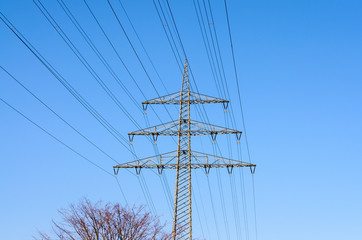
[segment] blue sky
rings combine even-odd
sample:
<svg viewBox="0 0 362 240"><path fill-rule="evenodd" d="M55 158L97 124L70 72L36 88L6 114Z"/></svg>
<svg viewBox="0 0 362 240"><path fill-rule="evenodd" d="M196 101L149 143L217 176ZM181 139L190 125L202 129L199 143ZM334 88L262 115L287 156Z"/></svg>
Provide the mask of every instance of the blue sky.
<svg viewBox="0 0 362 240"><path fill-rule="evenodd" d="M257 164L255 181L258 239L279 240L362 239L362 210L361 173L362 113L361 108L362 18L360 1L228 1L230 21L252 161ZM86 197L92 200L115 201L125 203L114 178L95 167L47 135L4 104L0 102L0 153L2 166L0 177L0 222L4 239L30 239L39 230L49 232L51 219L57 219L57 210ZM0 28L0 64L60 115L111 156L121 163L133 160L132 155L118 142L80 105L1 21ZM124 136L137 128L109 98L44 17L32 1L0 1L0 10L55 68ZM115 9L146 69L161 95L179 91L182 78L152 1L122 1L166 88L162 84L133 32L117 1L112 0ZM51 113L0 69L0 97L67 144L111 173L114 161L106 157ZM220 97L213 79L192 1L169 1L199 90L204 94ZM142 113L125 94L71 23L57 1L44 1L44 5L71 40L124 106L142 127L147 127ZM157 96L112 13L106 1L88 1L120 55L148 99ZM82 1L65 1L67 5L102 54L134 97L140 103L145 100L123 67ZM194 197L194 236L217 240L217 233L205 174L201 170L193 174ZM243 129L237 94L223 1L211 1L218 36L237 127ZM226 237L218 180L222 183L230 239L237 239L234 222L230 177L225 170L212 170L209 176L219 234ZM157 214L170 223L171 217L160 179L155 173L143 171ZM129 203L148 204L136 176L121 170L118 179ZM251 178L249 171L244 169L247 222L250 239L255 239L255 230ZM145 138L136 137L133 144L139 157L154 156L153 147ZM217 105L204 106L212 124L225 125L222 106ZM213 146L207 137L195 138L193 148L213 154ZM236 184L240 215L242 211L241 171L237 169L233 174ZM160 152L175 150L175 144L165 137L158 140ZM226 137L220 135L217 141L224 157L229 155ZM162 106L155 106L156 110L164 121L171 120ZM174 182L174 172L166 172L166 178L172 193ZM151 125L160 124L152 111L147 112ZM232 158L237 158L235 138L231 138ZM243 160L247 160L245 137L241 140ZM171 116L178 117L177 107L169 106ZM244 217L239 222L246 240ZM193 119L200 120L194 111Z"/></svg>

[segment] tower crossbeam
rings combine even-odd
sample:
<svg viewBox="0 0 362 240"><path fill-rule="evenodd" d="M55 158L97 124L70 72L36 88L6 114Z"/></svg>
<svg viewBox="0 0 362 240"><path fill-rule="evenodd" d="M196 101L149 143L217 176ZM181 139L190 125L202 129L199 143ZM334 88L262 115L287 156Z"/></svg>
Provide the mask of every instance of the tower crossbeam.
<svg viewBox="0 0 362 240"><path fill-rule="evenodd" d="M211 167L214 168L240 167L250 167L252 170L256 165L240 161L213 155L203 153L195 151L191 151L191 162L184 164L194 169L203 169ZM173 151L166 153L162 154L137 160L123 164L118 165L113 167L117 174L120 168L159 169L177 169L177 151Z"/></svg>
<svg viewBox="0 0 362 240"><path fill-rule="evenodd" d="M235 134L237 139L240 140L242 132L240 131L227 128L218 126L197 121L193 120L190 120L190 130L185 130L184 133L190 133L191 136L204 135L211 135L214 141L216 136L222 134ZM174 121L158 125L136 131L132 132L128 134L131 142L132 142L135 135L152 135L155 141L157 141L158 136L178 136L179 132L179 120ZM187 119L181 119L186 125L189 120Z"/></svg>

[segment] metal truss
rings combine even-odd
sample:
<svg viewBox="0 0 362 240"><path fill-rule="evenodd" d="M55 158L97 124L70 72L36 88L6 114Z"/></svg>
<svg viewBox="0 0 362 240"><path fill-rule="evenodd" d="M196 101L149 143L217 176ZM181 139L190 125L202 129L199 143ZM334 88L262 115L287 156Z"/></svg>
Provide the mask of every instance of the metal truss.
<svg viewBox="0 0 362 240"><path fill-rule="evenodd" d="M193 120L183 119L182 120L186 125L190 120L190 130L186 131L192 136L203 135L211 135L212 139L215 140L218 134L235 134L238 141L240 140L242 132L240 131L218 126L197 121ZM179 120L174 121L162 124L132 132L128 134L131 144L133 141L133 137L136 135L151 135L154 141L157 141L158 136L162 135L165 136L178 136L179 132Z"/></svg>
<svg viewBox="0 0 362 240"><path fill-rule="evenodd" d="M190 165L191 169L204 169L207 175L209 172L210 168L227 168L230 174L232 168L237 167L250 167L252 173L254 172L256 165L236 160L225 158L218 156L203 153L194 151L191 151L191 162L186 165ZM114 167L115 174L118 174L119 168L131 168L136 169L136 173L139 174L142 169L157 169L160 175L164 169L176 169L178 165L177 164L177 151L173 151L166 153L162 154L137 160L124 164L118 165ZM187 152L184 153L187 154Z"/></svg>
<svg viewBox="0 0 362 240"><path fill-rule="evenodd" d="M144 129L129 133L131 143L135 135L151 135L156 143L159 135L178 136L178 144L177 151L171 152L126 163L114 166L114 171L116 175L121 168L134 168L138 175L142 169L157 169L160 175L164 169L176 169L173 227L172 240L192 240L192 226L191 169L204 169L207 175L211 168L226 168L230 175L234 167L249 167L253 175L256 166L253 164L193 151L191 151L191 137L198 135L210 135L214 141L218 134L235 134L239 142L242 132L235 130L196 121L190 119L190 106L193 104L222 103L226 111L229 101L192 92L190 90L187 61L185 61L181 91L176 93L142 102L144 111L146 111L148 104L176 104L180 105L179 118L178 120Z"/></svg>
<svg viewBox="0 0 362 240"><path fill-rule="evenodd" d="M221 99L214 97L189 91L189 94L190 98L183 101L182 102L185 104L199 104L218 103L222 103L225 109L229 106L228 105L229 101L227 100ZM143 108L145 112L147 109L148 104L175 104L179 105L181 102L181 98L182 92L182 91L178 92L167 95L142 102Z"/></svg>

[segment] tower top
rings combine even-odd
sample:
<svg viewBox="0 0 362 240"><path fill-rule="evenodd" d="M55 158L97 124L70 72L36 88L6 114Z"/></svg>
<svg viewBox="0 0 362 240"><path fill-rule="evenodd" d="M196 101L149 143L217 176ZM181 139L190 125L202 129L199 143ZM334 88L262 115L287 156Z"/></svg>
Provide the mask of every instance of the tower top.
<svg viewBox="0 0 362 240"><path fill-rule="evenodd" d="M188 63L186 58L185 60L184 66L183 77L181 91L182 92L190 92L189 73L188 75Z"/></svg>

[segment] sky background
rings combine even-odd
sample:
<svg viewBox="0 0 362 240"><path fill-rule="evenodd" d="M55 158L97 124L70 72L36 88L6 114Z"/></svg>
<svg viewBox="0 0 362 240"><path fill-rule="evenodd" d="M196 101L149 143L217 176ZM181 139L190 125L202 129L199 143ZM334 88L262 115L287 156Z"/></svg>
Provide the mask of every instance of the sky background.
<svg viewBox="0 0 362 240"><path fill-rule="evenodd" d="M258 240L279 240L362 239L362 160L362 109L362 67L362 1L281 1L229 1L228 5L237 68L252 162L258 165L254 176ZM30 239L40 231L50 232L52 219L58 219L58 210L85 197L96 200L126 203L114 178L83 159L59 143L0 101L0 228L4 239ZM64 32L142 128L146 128L140 102L157 96L106 1L87 1L145 95L139 92L95 22L83 1L64 1L109 64L139 104L135 105L119 86L82 37L56 1L44 1L44 5ZM77 129L121 164L132 160L132 155L103 128L69 93L4 24L0 21L0 65ZM110 99L45 18L32 1L0 1L0 10L69 83L125 137L137 128ZM194 202L193 208L194 237L210 239L227 239L227 227L231 239L237 239L230 182L235 181L240 217L236 222L241 225L243 239L256 239L255 231L251 176L248 169L235 169L231 178L223 168L219 171L212 170L209 176L210 192L207 179L202 171L193 172ZM182 77L152 1L122 1L160 77L155 72L117 1L110 0L160 95L179 91ZM115 163L87 142L42 105L0 69L0 97L52 134L112 174ZM170 5L200 93L221 98L214 82L192 1L170 1ZM229 90L237 129L243 130L223 1L210 0ZM143 171L157 215L170 223L172 218L162 183L168 184L173 196L174 172L166 171L164 182L153 172ZM122 169L117 177L129 204L148 204L137 177ZM218 136L217 142L223 156L236 158L237 143L233 137ZM133 144L138 157L155 156L152 144L145 137L136 137ZM226 125L222 106L216 104L205 106L210 122L217 125ZM193 149L213 154L213 145L207 137L194 138ZM157 144L161 153L177 149L175 143L166 137L160 138ZM165 122L171 120L161 105L153 108ZM160 123L151 109L146 113L152 126ZM248 161L244 136L241 142L242 160ZM173 106L168 106L174 119L178 118L178 109ZM229 224L225 224L222 212L224 208ZM201 120L196 112L192 111L192 118ZM220 189L220 183L225 203L223 207ZM244 212L242 205L244 195L246 204ZM243 194L241 181L246 188ZM210 193L214 202L213 212ZM232 153L227 150L230 144Z"/></svg>

